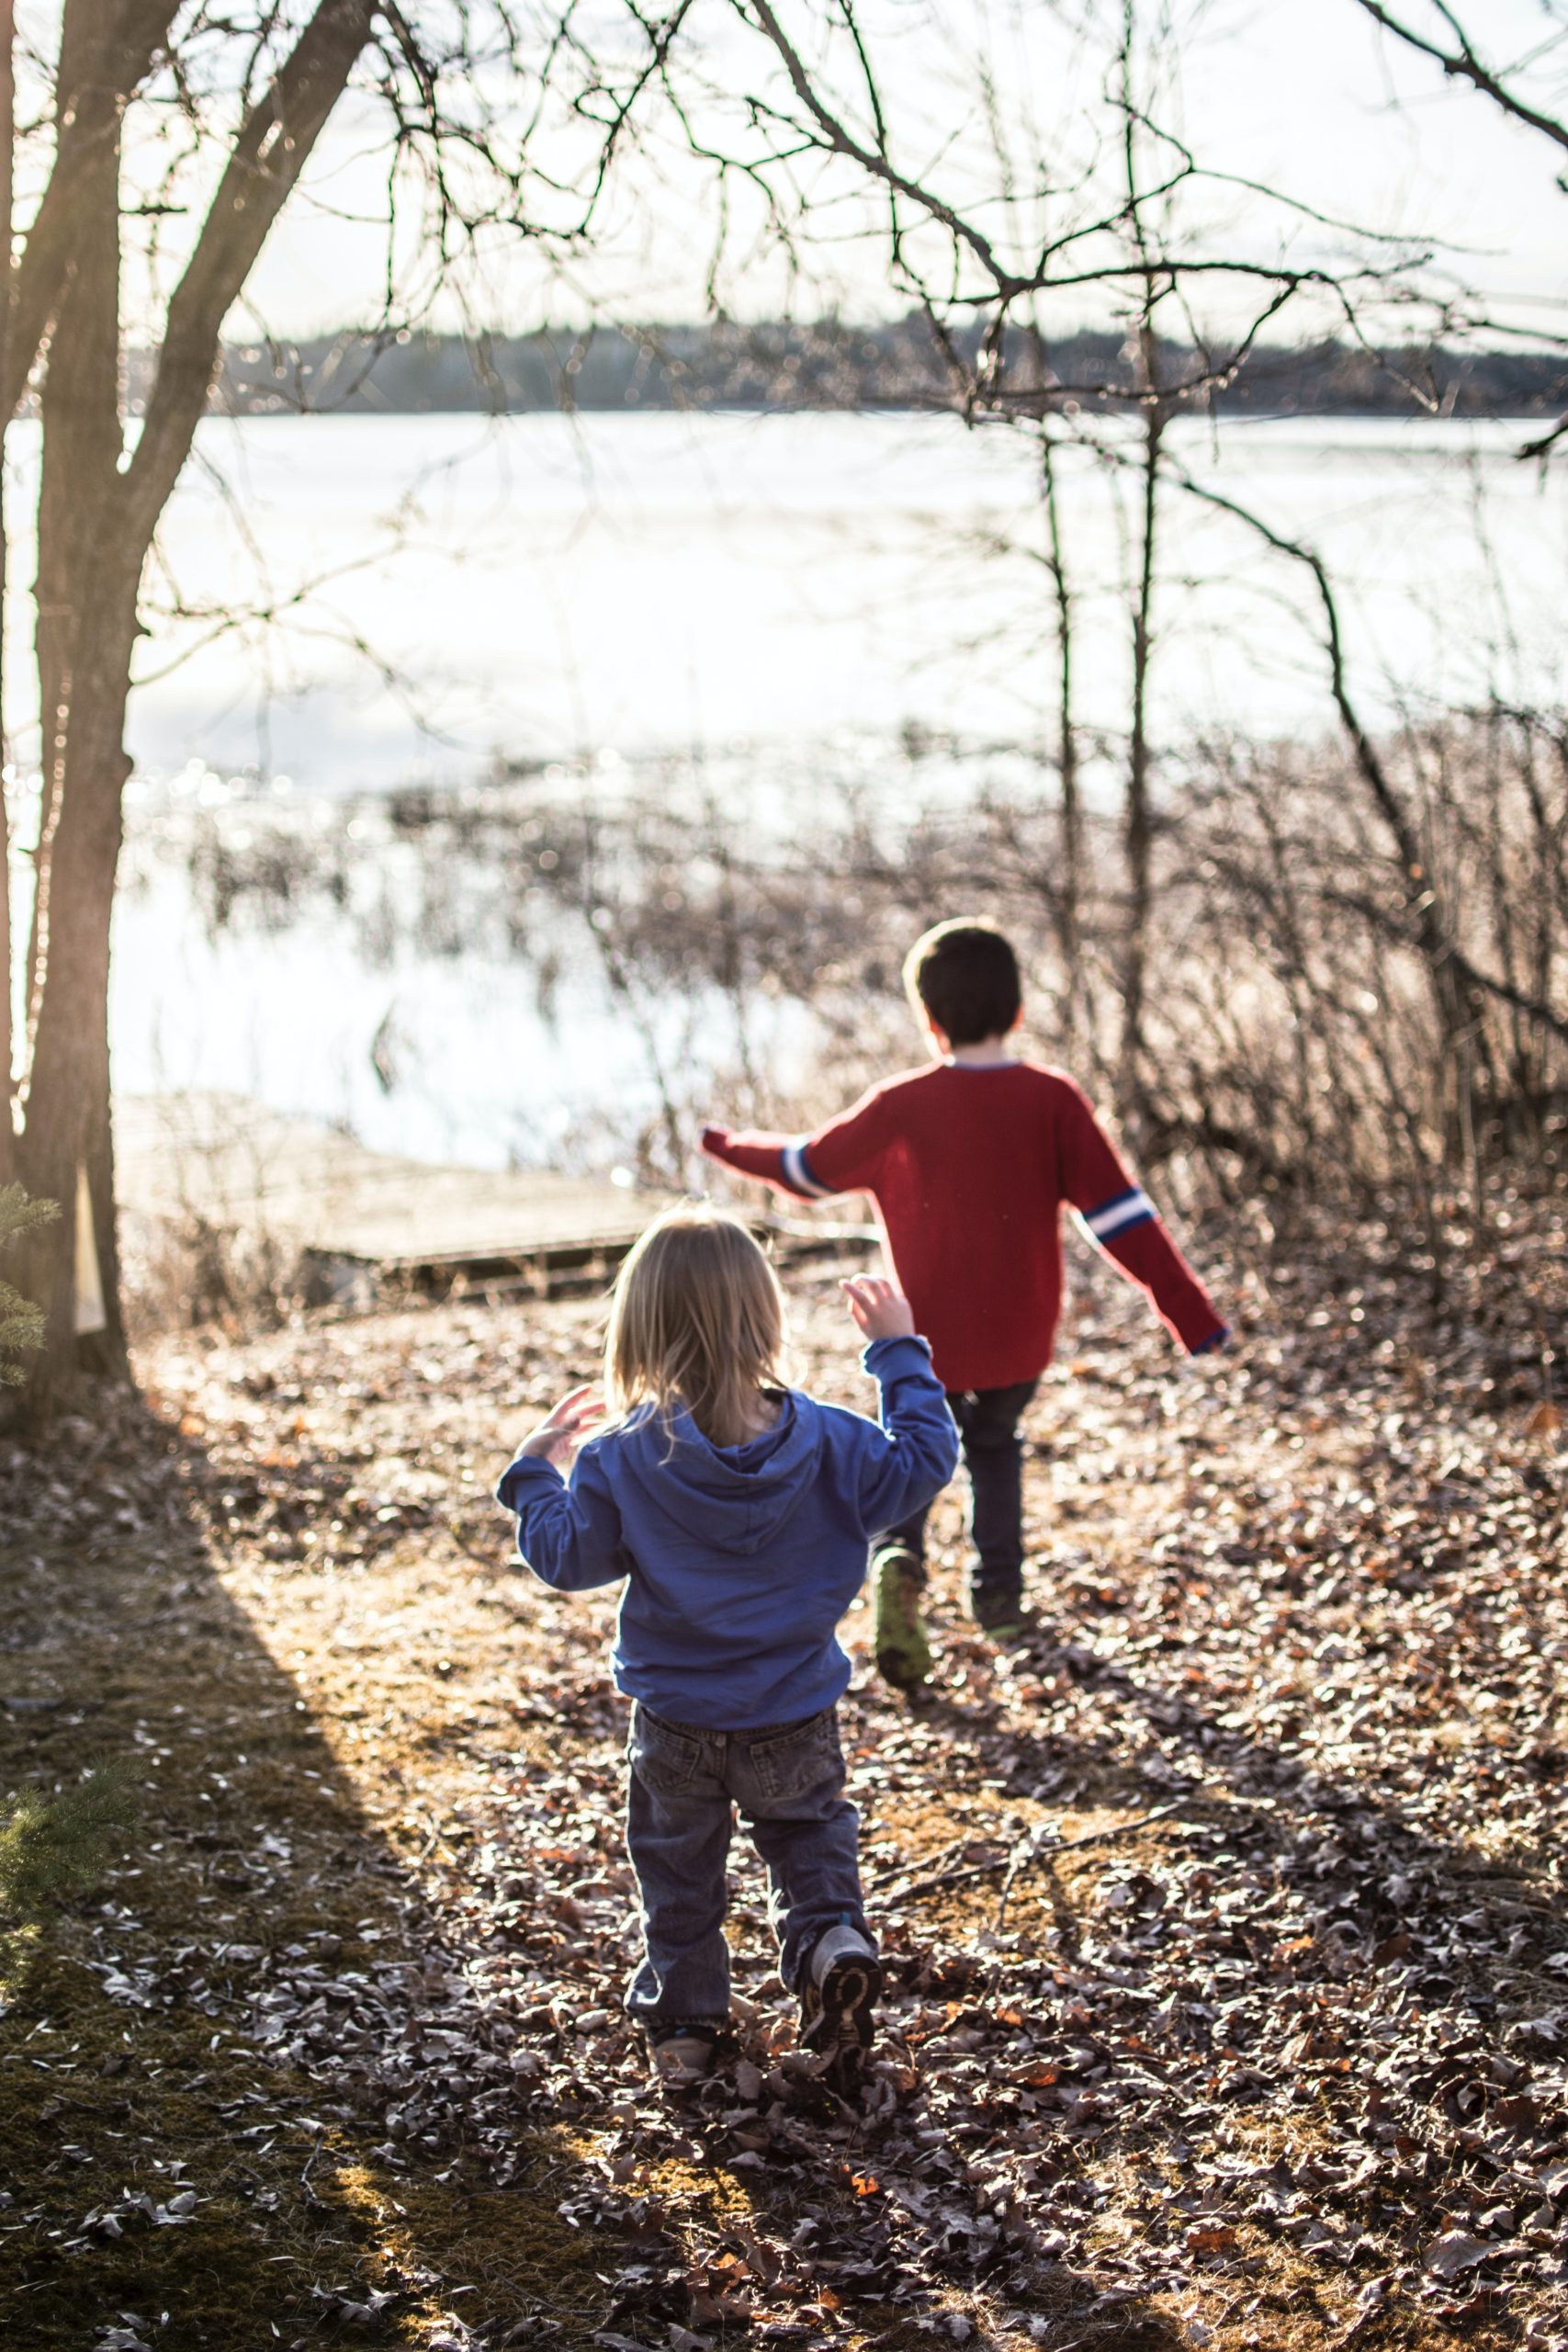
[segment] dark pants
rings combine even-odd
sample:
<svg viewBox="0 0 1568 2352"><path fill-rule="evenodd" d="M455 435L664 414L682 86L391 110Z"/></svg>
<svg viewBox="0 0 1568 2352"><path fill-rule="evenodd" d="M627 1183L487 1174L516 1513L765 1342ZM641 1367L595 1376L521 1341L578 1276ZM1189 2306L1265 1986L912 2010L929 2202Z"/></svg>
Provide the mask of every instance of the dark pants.
<svg viewBox="0 0 1568 2352"><path fill-rule="evenodd" d="M1015 1597L1021 1589L1023 1553L1021 1525L1021 1445L1017 1424L1039 1386L1036 1379L999 1388L947 1394L947 1401L959 1430L971 1494L968 1527L977 1557L970 1575L971 1596L991 1600ZM922 1564L928 1510L920 1510L889 1533L908 1547Z"/></svg>

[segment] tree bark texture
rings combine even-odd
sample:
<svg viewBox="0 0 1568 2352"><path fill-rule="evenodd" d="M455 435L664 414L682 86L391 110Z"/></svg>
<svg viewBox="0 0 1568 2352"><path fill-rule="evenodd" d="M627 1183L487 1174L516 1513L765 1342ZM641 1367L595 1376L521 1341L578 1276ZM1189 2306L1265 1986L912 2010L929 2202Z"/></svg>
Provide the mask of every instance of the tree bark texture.
<svg viewBox="0 0 1568 2352"><path fill-rule="evenodd" d="M8 820L3 783L0 783L0 1186L14 1181L17 1170L12 1095L14 1049L11 1001L12 959ZM14 198L15 82L15 0L0 0L0 217L5 242L0 253L9 261ZM8 545L5 507L5 440L10 408L0 408L0 722L4 714L5 648ZM5 378L10 343L8 301L0 300L0 381ZM5 755L4 728L0 723L0 763Z"/></svg>
<svg viewBox="0 0 1568 2352"><path fill-rule="evenodd" d="M95 0L89 8L68 6L62 28L55 109L60 139L53 168L21 254L8 276L8 330L0 374L0 410L8 421L21 400L40 345L46 339L74 257L78 204L105 147L118 148L121 109L164 49L179 0L122 0L117 10L110 0Z"/></svg>
<svg viewBox="0 0 1568 2352"><path fill-rule="evenodd" d="M1147 1063L1145 1019L1149 926L1152 910L1153 828L1151 752L1148 732L1148 685L1154 646L1153 628L1157 525L1159 520L1159 458L1166 415L1156 398L1146 411L1141 487L1137 578L1134 584L1132 620L1132 702L1123 832L1126 907L1122 970L1122 1081L1124 1115L1135 1119L1144 1110Z"/></svg>
<svg viewBox="0 0 1568 2352"><path fill-rule="evenodd" d="M30 1192L61 1204L60 1220L38 1234L29 1255L43 1276L34 1294L47 1311L48 1339L35 1374L36 1402L55 1403L76 1368L76 1200L80 1170L87 1173L106 1285L114 1256L112 1189L107 1184L107 1001L109 924L120 840L124 723L140 565L117 528L120 501L118 140L74 124L62 127L62 153L80 138L91 142L87 165L77 174L72 264L57 306L42 394L37 642L44 763L28 989L29 1065L20 1163ZM91 10L74 0L62 27L62 80L71 89L91 77L96 43ZM101 1350L107 1369L123 1369L125 1347L118 1304L105 1290L109 1323Z"/></svg>
<svg viewBox="0 0 1568 2352"><path fill-rule="evenodd" d="M1046 526L1046 564L1052 585L1055 618L1056 690L1061 806L1061 872L1058 937L1064 969L1064 1003L1068 1035L1076 1047L1079 1041L1087 993L1082 965L1083 820L1080 801L1074 679L1074 604L1066 566L1051 419L1041 424L1041 483Z"/></svg>
<svg viewBox="0 0 1568 2352"><path fill-rule="evenodd" d="M1148 734L1148 690L1154 647L1156 538L1160 514L1160 464L1168 409L1163 395L1156 321L1164 288L1150 249L1139 146L1143 118L1134 82L1139 34L1136 0L1123 0L1122 38L1119 63L1125 238L1139 269L1139 306L1129 328L1143 409L1136 579L1132 585L1132 695L1122 843L1126 901L1119 981L1122 1002L1118 1085L1119 1107L1136 1142L1147 1110L1147 1057L1145 1023L1149 928L1153 899L1152 755Z"/></svg>

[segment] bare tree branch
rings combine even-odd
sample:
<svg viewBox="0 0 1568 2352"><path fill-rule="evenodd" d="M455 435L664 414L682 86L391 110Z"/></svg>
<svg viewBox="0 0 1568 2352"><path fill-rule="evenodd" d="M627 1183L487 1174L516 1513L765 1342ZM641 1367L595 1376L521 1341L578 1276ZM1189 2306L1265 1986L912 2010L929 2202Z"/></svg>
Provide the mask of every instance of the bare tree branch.
<svg viewBox="0 0 1568 2352"><path fill-rule="evenodd" d="M58 141L56 162L19 258L10 273L9 311L0 378L0 413L9 419L24 395L31 368L47 333L73 257L78 206L106 146L118 140L122 96L140 87L162 54L179 0L126 0L112 44L120 58L118 76L87 79L80 89L60 90L56 112Z"/></svg>
<svg viewBox="0 0 1568 2352"><path fill-rule="evenodd" d="M224 320L340 96L370 33L375 0L323 0L264 98L253 109L240 132L193 256L170 303L167 330L142 432L125 479L130 526L137 542L145 549L183 465L209 390L212 366Z"/></svg>
<svg viewBox="0 0 1568 2352"><path fill-rule="evenodd" d="M1350 692L1337 598L1324 559L1310 543L1277 530L1251 509L1201 481L1168 456L1165 469L1189 494L1243 523L1274 550L1304 566L1314 582L1323 617L1331 693L1362 778L1382 818L1400 862L1405 893L1404 915L1438 988L1448 979L1506 1003L1567 1042L1568 1023L1550 1004L1528 995L1506 979L1481 969L1460 947L1443 905L1428 882L1419 837L1384 762L1361 717ZM1368 908L1359 899L1355 903L1364 914Z"/></svg>
<svg viewBox="0 0 1568 2352"><path fill-rule="evenodd" d="M1507 85L1500 72L1484 65L1452 10L1440 0L1431 1L1449 28L1454 45L1449 50L1401 21L1379 0L1357 0L1357 4L1377 23L1408 47L1438 63L1446 76L1469 82L1506 113L1568 151L1568 126L1532 107Z"/></svg>

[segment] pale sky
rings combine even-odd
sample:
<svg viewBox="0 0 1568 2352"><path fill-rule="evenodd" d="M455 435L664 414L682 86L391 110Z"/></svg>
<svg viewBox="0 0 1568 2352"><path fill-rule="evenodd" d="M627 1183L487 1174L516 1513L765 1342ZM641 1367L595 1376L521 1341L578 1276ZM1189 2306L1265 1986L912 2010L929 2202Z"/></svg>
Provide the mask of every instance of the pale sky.
<svg viewBox="0 0 1568 2352"><path fill-rule="evenodd" d="M1555 185L1563 153L1382 33L1352 0L1175 0L1183 32L1179 85L1161 103L1161 120L1177 125L1202 162L1389 235L1439 239L1459 249L1439 268L1506 303L1510 318L1546 330L1563 324L1568 199ZM945 187L974 191L978 108L968 67L982 17L994 45L1005 115L1022 157L1043 156L1053 172L1087 149L1104 68L1104 41L1075 42L1048 0L953 0L941 16L935 0L869 0L895 116L908 125L906 157ZM570 285L551 278L534 250L500 239L468 299L470 313L505 329L580 316L597 300L615 316L669 320L703 315L714 209L710 185L665 148L662 168L626 171L604 252L574 268ZM384 229L329 216L307 202L277 228L253 281L254 315L277 334L321 332L374 315L384 279ZM818 249L793 306L807 316L835 305L851 315L897 310L875 241L859 235L868 218L839 189L832 245ZM375 212L385 175L369 122L345 119L324 147L311 184L333 209ZM1564 0L1472 0L1465 11L1490 60L1511 63L1568 29ZM1285 217L1262 197L1212 191L1202 206L1228 243L1273 257ZM748 224L739 205L736 258L723 283L730 307L757 316L781 308L789 291L776 256L743 263ZM757 51L719 0L707 0L705 39L713 80L754 86ZM1568 40L1535 67L1529 91L1549 109L1568 100ZM1289 247L1296 258L1343 246L1333 235L1298 227ZM1409 22L1435 28L1427 0L1401 0Z"/></svg>

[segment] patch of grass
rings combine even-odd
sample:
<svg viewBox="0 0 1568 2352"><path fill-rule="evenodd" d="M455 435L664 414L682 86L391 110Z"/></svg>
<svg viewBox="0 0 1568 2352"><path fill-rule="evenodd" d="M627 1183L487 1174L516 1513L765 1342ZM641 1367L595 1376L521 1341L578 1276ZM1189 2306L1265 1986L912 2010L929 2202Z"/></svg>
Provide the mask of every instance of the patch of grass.
<svg viewBox="0 0 1568 2352"><path fill-rule="evenodd" d="M159 2352L265 2352L349 2317L341 2307L382 2299L377 2340L423 2345L432 2323L451 2308L470 2323L604 2308L589 2243L557 2217L553 2200L487 2188L449 2157L430 2159L446 2173L391 2171L376 2150L376 2119L339 2108L325 2117L310 2083L231 2045L214 2050L210 2021L198 2012L126 2020L77 1961L51 1952L35 1973L0 2062L0 2177L14 2202L0 2217L0 2269L15 2315L6 2342L72 2352L127 2309L156 2323ZM551 2171L560 2152L541 2138L538 2170ZM196 2199L188 2216L172 2210L188 2193Z"/></svg>
<svg viewBox="0 0 1568 2352"><path fill-rule="evenodd" d="M36 1947L39 1926L51 1905L90 1890L101 1874L116 1831L127 1826L133 1810L122 1777L112 1769L97 1768L51 1798L30 1789L11 1795L0 1807L0 1997L14 1997L28 1956Z"/></svg>

